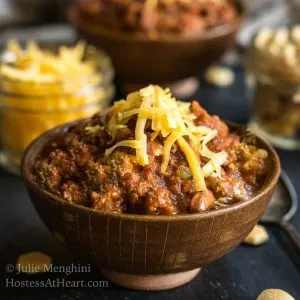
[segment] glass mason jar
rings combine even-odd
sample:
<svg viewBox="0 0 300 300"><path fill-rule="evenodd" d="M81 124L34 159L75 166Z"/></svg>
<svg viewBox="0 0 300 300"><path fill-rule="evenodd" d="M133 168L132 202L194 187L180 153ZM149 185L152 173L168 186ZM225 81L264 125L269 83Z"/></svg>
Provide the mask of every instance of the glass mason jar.
<svg viewBox="0 0 300 300"><path fill-rule="evenodd" d="M102 52L89 45L84 52L84 60L90 61L95 65L98 73L88 78L82 76L53 83L29 82L25 82L21 80L11 79L0 75L0 139L1 143L0 164L9 171L18 174L20 162L24 151L31 142L45 131L59 125L83 118L89 117L108 105L114 96L115 90L113 83L114 72L110 59ZM9 60L9 53L3 53L1 58L3 63ZM60 47L55 47L55 50Z"/></svg>
<svg viewBox="0 0 300 300"><path fill-rule="evenodd" d="M253 48L248 51L246 62L247 69L254 80L253 91L253 110L252 119L249 127L254 131L267 139L276 147L289 150L300 149L300 83L297 82L295 76L282 66L271 66L257 54Z"/></svg>

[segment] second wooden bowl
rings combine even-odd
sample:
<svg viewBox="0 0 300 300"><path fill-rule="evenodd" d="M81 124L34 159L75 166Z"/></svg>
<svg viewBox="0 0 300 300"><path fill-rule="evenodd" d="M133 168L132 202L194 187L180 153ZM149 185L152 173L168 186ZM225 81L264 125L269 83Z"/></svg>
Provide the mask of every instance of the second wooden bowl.
<svg viewBox="0 0 300 300"><path fill-rule="evenodd" d="M185 37L173 35L162 36L157 39L152 39L145 35L136 35L128 33L110 31L86 19L81 18L75 5L69 9L69 21L77 30L80 36L95 46L103 49L110 55L115 66L118 78L122 84L129 85L146 85L150 83L165 84L170 84L189 77L198 75L200 71L219 59L234 41L236 32L239 30L244 15L244 11L241 5L237 5L239 12L239 16L229 24L223 25L194 37Z"/></svg>

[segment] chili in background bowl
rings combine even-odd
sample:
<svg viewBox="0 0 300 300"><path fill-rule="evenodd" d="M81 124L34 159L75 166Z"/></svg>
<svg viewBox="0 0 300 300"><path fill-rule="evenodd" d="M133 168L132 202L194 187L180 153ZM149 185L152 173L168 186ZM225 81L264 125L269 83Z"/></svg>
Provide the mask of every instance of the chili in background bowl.
<svg viewBox="0 0 300 300"><path fill-rule="evenodd" d="M198 75L199 72L218 60L234 42L236 33L240 29L245 13L243 5L238 1L233 1L238 12L238 16L230 22L216 27L192 36L184 36L173 34L164 34L155 39L143 34L136 34L129 32L118 32L110 30L88 19L81 17L77 6L74 6L69 9L68 17L69 21L76 29L79 36L95 46L103 48L111 57L116 70L116 74L127 93L153 82L163 85L170 85L185 79Z"/></svg>
<svg viewBox="0 0 300 300"><path fill-rule="evenodd" d="M81 121L78 121L48 130L29 146L23 158L21 171L32 202L42 220L54 236L65 243L68 249L79 257L98 266L106 277L115 283L125 287L143 290L162 290L176 287L191 281L199 272L201 267L223 256L237 246L249 233L262 216L270 200L280 174L280 164L278 156L273 148L264 140L245 131L245 135L252 140L255 140L255 144L268 152L270 163L266 178L262 186L251 199L239 202L222 209L195 214L168 216L156 216L128 214L96 211L89 208L70 203L42 189L34 180L33 171L34 165L39 156L50 146L52 142L60 140L70 127ZM244 132L243 126L229 123L230 128Z"/></svg>

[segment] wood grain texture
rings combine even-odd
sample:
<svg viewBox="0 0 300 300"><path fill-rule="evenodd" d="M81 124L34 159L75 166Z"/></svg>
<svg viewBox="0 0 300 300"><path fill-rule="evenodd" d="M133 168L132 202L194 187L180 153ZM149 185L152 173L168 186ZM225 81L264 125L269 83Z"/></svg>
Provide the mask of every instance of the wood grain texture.
<svg viewBox="0 0 300 300"><path fill-rule="evenodd" d="M157 223L148 224L144 221L138 220L118 220L114 217L104 216L100 214L90 214L85 210L77 209L78 223L70 227L69 222L52 222L54 214L49 214L49 209L52 205L52 200L46 197L44 198L32 191L31 198L40 216L51 231L59 232L64 238L68 247L72 251L80 251L89 256L93 262L104 268L132 274L164 274L189 270L200 267L223 255L239 244L242 240L251 230L263 213L270 197L269 193L265 199L257 199L264 205L255 205L255 202L241 208L233 213L220 213L211 218L201 220L202 215L192 220L176 221L176 217L169 221L162 220L157 216ZM85 218L88 213L89 224L79 221ZM65 211L58 218L63 218ZM109 224L114 224L111 229Z"/></svg>

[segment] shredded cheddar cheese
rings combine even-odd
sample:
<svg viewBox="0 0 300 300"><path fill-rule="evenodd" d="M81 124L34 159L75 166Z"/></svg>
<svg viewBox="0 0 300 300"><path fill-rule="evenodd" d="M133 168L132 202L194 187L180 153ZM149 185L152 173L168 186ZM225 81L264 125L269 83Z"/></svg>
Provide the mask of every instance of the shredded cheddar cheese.
<svg viewBox="0 0 300 300"><path fill-rule="evenodd" d="M101 109L107 106L114 92L114 88L111 81L112 67L110 62L106 55L92 46L88 46L85 42L80 42L73 46L59 46L55 44L51 44L40 47L37 43L30 41L22 45L15 40L9 40L0 57L1 114L0 121L1 147L5 156L5 160L7 164L17 169L20 164L22 153L32 141L44 132L59 125L79 119L90 117L95 114ZM92 134L99 131L99 127L86 129L86 134Z"/></svg>
<svg viewBox="0 0 300 300"><path fill-rule="evenodd" d="M196 154L196 153L186 141L181 137L178 141L181 148L184 153L185 154L192 172L193 176L196 186L197 191L202 191L207 189L203 173L201 169L200 162Z"/></svg>
<svg viewBox="0 0 300 300"><path fill-rule="evenodd" d="M211 141L217 136L218 132L208 127L195 125L194 120L197 117L190 112L190 104L178 101L173 97L168 89L164 90L160 87L151 85L128 95L126 100L120 100L114 104L108 126L108 132L114 141L119 129L125 126L128 121L134 116L137 116L135 131L135 140L123 140L106 150L105 155L108 156L118 147L130 147L136 149L137 162L143 166L149 164L149 160L147 152L147 138L146 129L147 121L151 123L151 128L147 127L150 134L150 139L155 140L158 136L162 136L164 140L163 158L161 168L162 173L166 173L170 159L171 149L176 142L184 154L191 170L197 191L203 191L207 189L204 177L213 176L221 177L221 166L227 161L227 153L223 151L218 153L211 151L207 145Z"/></svg>
<svg viewBox="0 0 300 300"><path fill-rule="evenodd" d="M161 170L164 174L165 173L169 162L171 149L174 143L178 140L184 135L186 134L185 132L175 131L171 134L170 134L165 143L164 149L163 152L163 162L161 166Z"/></svg>
<svg viewBox="0 0 300 300"><path fill-rule="evenodd" d="M33 41L28 42L26 49L23 49L16 40L10 40L7 44L7 52L12 63L13 64L2 64L0 68L0 72L4 79L15 80L29 84L33 83L35 84L39 83L48 84L62 82L66 87L67 83L67 79L75 81L72 86L68 87L73 91L78 89L78 84L82 81L88 79L96 83L101 81L101 76L97 75L96 65L90 61L84 61L84 52L86 48L85 42L79 42L76 46L72 47L61 46L57 53L48 50L42 49ZM30 94L31 88L28 89Z"/></svg>

